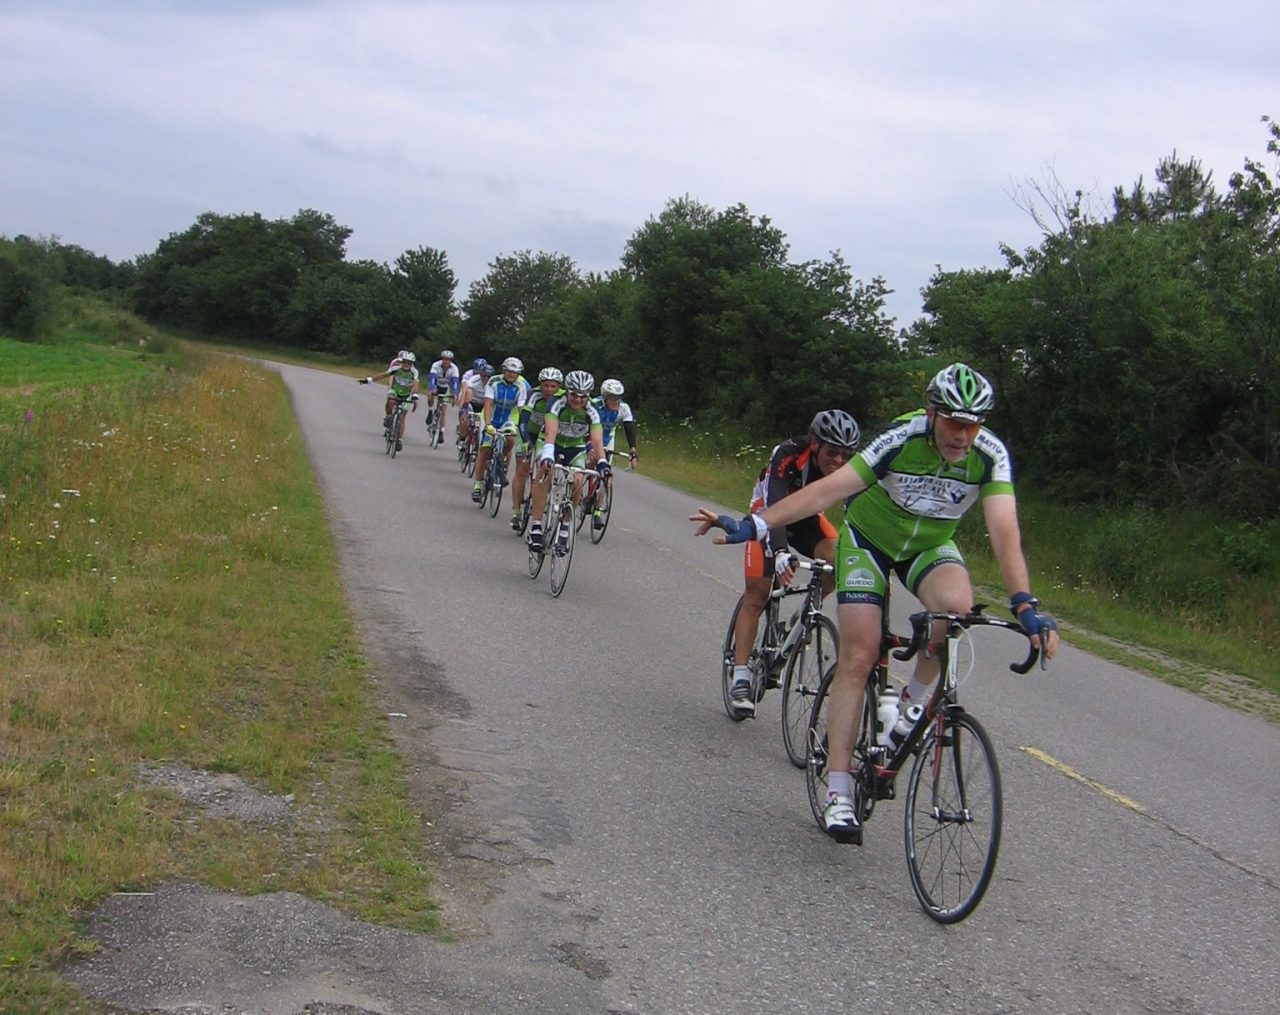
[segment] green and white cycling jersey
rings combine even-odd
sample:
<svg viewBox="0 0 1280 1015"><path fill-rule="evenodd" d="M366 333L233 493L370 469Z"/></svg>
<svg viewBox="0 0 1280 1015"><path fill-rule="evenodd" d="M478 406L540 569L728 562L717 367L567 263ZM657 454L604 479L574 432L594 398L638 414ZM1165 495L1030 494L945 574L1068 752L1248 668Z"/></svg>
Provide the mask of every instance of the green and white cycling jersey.
<svg viewBox="0 0 1280 1015"><path fill-rule="evenodd" d="M399 365L389 376L389 390L391 394L400 399L408 398L412 390L413 385L418 382L419 374L415 366L406 365Z"/></svg>
<svg viewBox="0 0 1280 1015"><path fill-rule="evenodd" d="M1011 459L1005 445L987 429L981 429L965 457L956 463L948 463L931 441L925 409L900 416L848 462L867 484L867 489L850 500L845 520L893 561L903 561L950 540L965 512L981 499L994 494L1014 493Z"/></svg>
<svg viewBox="0 0 1280 1015"><path fill-rule="evenodd" d="M589 443L592 432L602 431L601 420L595 407L588 401L579 409L570 408L565 397L558 397L545 412L545 419L553 419L557 421L556 447L560 449L583 447Z"/></svg>

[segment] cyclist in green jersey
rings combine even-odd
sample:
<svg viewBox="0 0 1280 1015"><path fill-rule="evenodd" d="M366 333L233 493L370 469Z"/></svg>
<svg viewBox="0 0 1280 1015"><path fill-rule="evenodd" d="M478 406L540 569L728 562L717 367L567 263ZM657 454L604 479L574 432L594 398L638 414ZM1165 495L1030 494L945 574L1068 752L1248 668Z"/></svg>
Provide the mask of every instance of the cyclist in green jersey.
<svg viewBox="0 0 1280 1015"><path fill-rule="evenodd" d="M823 817L826 831L840 841L853 841L860 821L852 802L849 771L863 704L865 681L878 657L886 589L892 571L929 611L968 613L974 604L968 569L952 538L964 512L981 500L992 547L1010 597L1009 608L1035 644L1051 659L1060 644L1055 622L1033 595L1022 546L1009 455L1003 443L982 425L994 404L994 392L987 379L961 362L940 370L926 388L926 407L898 418L843 467L740 522L702 509L690 520L699 522L698 536L717 526L727 531L716 543L762 539L768 530L822 510L838 500L850 498L836 553L840 645L828 716L829 794ZM918 654L915 672L902 697L902 708L923 704L939 674L938 658L931 652Z"/></svg>
<svg viewBox="0 0 1280 1015"><path fill-rule="evenodd" d="M550 405L564 395L563 374L558 368L549 366L542 369L538 376L539 386L531 391L523 402L518 406L517 415L518 438L515 454L516 467L513 480L511 501L512 511L511 523L513 530L520 532L520 510L531 469L531 458L534 450L540 443L545 414Z"/></svg>
<svg viewBox="0 0 1280 1015"><path fill-rule="evenodd" d="M604 455L602 429L599 415L590 400L594 385L594 377L585 371L575 369L565 377L565 395L555 400L546 411L543 424L543 438L537 453L539 462L531 498L531 520L528 544L536 552L542 552L543 542L541 519L549 491L553 463L586 468L588 448L592 451L596 469L602 479L611 475L611 469ZM581 475L574 477L573 500L576 507L581 497Z"/></svg>
<svg viewBox="0 0 1280 1015"><path fill-rule="evenodd" d="M392 411L398 401L408 400L412 401L412 411L416 412L419 395L419 375L415 364L416 358L415 354L407 350L401 350L396 358L391 361L387 370L378 374L358 379L359 384L368 384L384 377L389 378L389 383L385 405L384 430L389 429ZM402 441L405 430L405 419L401 418L396 439L396 451L402 450L403 446Z"/></svg>

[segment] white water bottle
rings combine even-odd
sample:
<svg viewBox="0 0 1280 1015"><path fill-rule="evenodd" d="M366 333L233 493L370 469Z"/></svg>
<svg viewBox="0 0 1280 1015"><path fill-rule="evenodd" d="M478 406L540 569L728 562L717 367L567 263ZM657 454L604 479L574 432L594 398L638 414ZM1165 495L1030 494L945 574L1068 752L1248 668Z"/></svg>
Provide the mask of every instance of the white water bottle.
<svg viewBox="0 0 1280 1015"><path fill-rule="evenodd" d="M899 711L900 701L897 693L891 689L887 689L878 699L877 718L877 742L883 746L891 746L891 733L899 717Z"/></svg>
<svg viewBox="0 0 1280 1015"><path fill-rule="evenodd" d="M901 711L896 723L890 733L890 746L896 747L904 741L916 724L923 712L923 708L920 704L910 703Z"/></svg>

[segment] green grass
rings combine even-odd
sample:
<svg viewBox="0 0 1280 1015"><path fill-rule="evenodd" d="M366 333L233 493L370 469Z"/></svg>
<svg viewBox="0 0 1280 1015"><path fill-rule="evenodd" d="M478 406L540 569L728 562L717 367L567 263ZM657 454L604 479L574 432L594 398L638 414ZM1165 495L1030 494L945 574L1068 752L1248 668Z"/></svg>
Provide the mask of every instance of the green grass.
<svg viewBox="0 0 1280 1015"><path fill-rule="evenodd" d="M13 412L0 431L0 796L0 1010L63 1011L76 1002L76 993L52 972L61 959L91 947L79 937L77 915L106 894L181 877L236 891L294 890L338 905L353 915L418 930L438 929L420 828L385 721L372 707L366 667L341 588L323 507L280 377L244 361L187 350L179 357L116 348L114 336L89 344L65 337L43 346L4 342L0 352ZM266 791L293 795L296 820L268 827L199 815L180 800L139 780L135 765L162 760L240 776ZM68 394L44 398L47 383Z"/></svg>

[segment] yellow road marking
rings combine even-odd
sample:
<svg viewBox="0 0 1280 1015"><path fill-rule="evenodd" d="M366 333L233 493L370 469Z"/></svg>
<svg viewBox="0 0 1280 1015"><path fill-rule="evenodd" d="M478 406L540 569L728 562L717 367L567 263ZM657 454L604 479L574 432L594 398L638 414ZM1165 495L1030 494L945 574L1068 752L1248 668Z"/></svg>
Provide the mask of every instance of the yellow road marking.
<svg viewBox="0 0 1280 1015"><path fill-rule="evenodd" d="M1019 749L1069 778L1090 788L1111 800L1139 814L1146 816L1149 814L1144 807L1135 801L1085 776L1048 754L1034 747L1023 746Z"/></svg>

